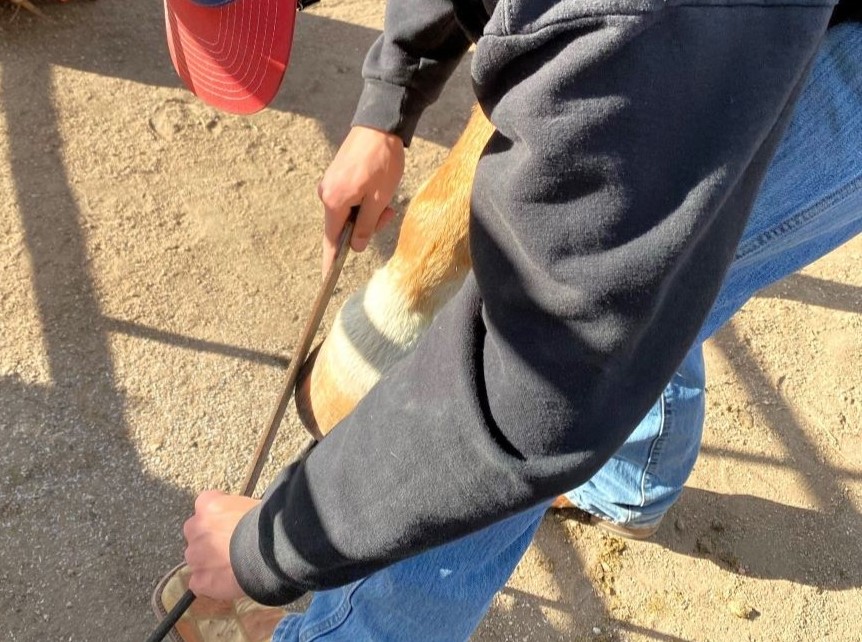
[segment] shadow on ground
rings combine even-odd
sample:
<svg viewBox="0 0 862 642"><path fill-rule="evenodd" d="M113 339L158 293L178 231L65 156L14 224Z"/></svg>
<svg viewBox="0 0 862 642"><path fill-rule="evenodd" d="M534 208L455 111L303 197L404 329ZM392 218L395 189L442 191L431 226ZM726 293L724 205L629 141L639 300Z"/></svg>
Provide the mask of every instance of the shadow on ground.
<svg viewBox="0 0 862 642"><path fill-rule="evenodd" d="M140 640L155 624L145 605L154 582L178 561L181 552L180 523L191 506L191 495L146 473L128 437L128 401L116 374L108 336L114 332L272 365L283 364L283 358L227 344L201 340L103 315L86 250L80 212L65 169L50 70L55 65L153 86L178 87L159 28L160 1L100 1L48 7L51 23L20 15L11 23L9 7L0 10L0 66L2 73L0 96L9 134L8 160L33 276L32 288L50 373L50 384L30 383L14 375L0 377L0 610L11 640ZM731 573L837 589L860 587L862 574L857 553L862 517L840 500L849 471L827 467L785 401L732 330L723 332L717 341L748 387L773 395L769 426L793 457L786 463L807 479L820 508L812 511L746 495L721 495L690 487L656 538L655 543L680 554L708 558ZM319 118L329 143L338 144L358 96L361 56L377 32L308 13L301 16L291 71L273 109ZM538 554L553 562L556 589L566 599L554 600L509 587L503 591L514 603L512 610L494 609L490 617L517 619L532 640L570 639L570 631L550 625L542 609L557 610L576 621L609 619L605 604L595 593L562 525L546 519L536 539ZM848 296L847 287L794 275L790 289L800 301L860 313L859 296ZM447 112L467 114L464 93L448 95L424 123L419 135L441 145L452 145L456 131ZM706 453L738 458L747 464L769 463L729 452ZM46 191L59 206L47 212L40 204ZM752 547L750 543L770 541L773 555ZM830 548L810 544L828 530ZM104 630L105 622L124 621L122 630ZM92 38L80 38L81 28L89 28ZM675 638L654 634L655 639L677 642Z"/></svg>
<svg viewBox="0 0 862 642"><path fill-rule="evenodd" d="M44 63L148 85L181 88L182 84L171 65L162 24L162 0L139 0L128 2L71 2L63 6L42 5L51 21L45 21L7 7L0 8L0 35L6 41L1 64L14 64L17 58L35 49L34 42L41 42L39 54ZM352 114L362 88L361 69L364 54L380 33L375 30L318 15L312 9L299 13L290 64L284 83L270 108L313 118L321 124L331 145L338 145L347 132ZM458 114L463 126L471 99L468 89L462 91L447 91L424 118L416 135L447 147L453 145L461 127L452 127L452 114ZM466 66L461 65L451 85L470 88ZM80 29L87 29L92 37L80 38ZM27 46L16 51L17 46L26 42Z"/></svg>
<svg viewBox="0 0 862 642"><path fill-rule="evenodd" d="M84 639L136 640L150 623L144 607L154 581L180 558L180 517L190 509L189 495L144 473L127 435L125 395L116 379L109 341L86 251L78 206L68 183L52 94L49 65L18 67L3 57L0 93L8 127L9 161L24 240L33 273L32 288L51 380L49 385L30 384L13 375L0 379L0 405L3 409L0 436L0 521L0 596L5 630L12 641ZM106 614L127 612L125 631L101 631ZM26 109L21 108L22 87L26 87ZM48 192L53 209L42 207Z"/></svg>

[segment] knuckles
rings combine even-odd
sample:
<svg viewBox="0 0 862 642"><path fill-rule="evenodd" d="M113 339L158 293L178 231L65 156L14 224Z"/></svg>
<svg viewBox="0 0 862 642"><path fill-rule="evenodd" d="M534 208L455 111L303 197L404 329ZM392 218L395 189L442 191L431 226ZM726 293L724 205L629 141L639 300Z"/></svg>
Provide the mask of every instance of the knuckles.
<svg viewBox="0 0 862 642"><path fill-rule="evenodd" d="M317 190L318 197L326 208L333 209L339 209L344 207L347 200L342 190L336 188L330 180L324 178L319 184Z"/></svg>
<svg viewBox="0 0 862 642"><path fill-rule="evenodd" d="M199 494L195 501L195 513L201 513L210 511L214 508L214 504L217 499L223 495L221 492L213 490L207 490Z"/></svg>
<svg viewBox="0 0 862 642"><path fill-rule="evenodd" d="M194 516L185 521L183 525L183 534L186 540L190 540L194 532Z"/></svg>
<svg viewBox="0 0 862 642"><path fill-rule="evenodd" d="M192 573L188 580L188 587L191 591L197 595L201 593L201 583L198 578L197 574Z"/></svg>

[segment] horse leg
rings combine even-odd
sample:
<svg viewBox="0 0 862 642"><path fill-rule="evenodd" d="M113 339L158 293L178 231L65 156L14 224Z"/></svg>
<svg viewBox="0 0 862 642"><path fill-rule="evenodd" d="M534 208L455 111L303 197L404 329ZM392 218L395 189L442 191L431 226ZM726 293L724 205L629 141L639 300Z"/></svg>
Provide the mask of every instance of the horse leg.
<svg viewBox="0 0 862 642"><path fill-rule="evenodd" d="M494 128L476 107L460 138L444 162L413 198L406 212L394 254L385 265L374 273L368 283L349 298L339 311L328 336L310 360L296 391L296 404L303 422L311 429L323 435L333 428L377 382L385 371L411 350L436 313L460 287L471 266L467 234L473 176L480 155Z"/></svg>

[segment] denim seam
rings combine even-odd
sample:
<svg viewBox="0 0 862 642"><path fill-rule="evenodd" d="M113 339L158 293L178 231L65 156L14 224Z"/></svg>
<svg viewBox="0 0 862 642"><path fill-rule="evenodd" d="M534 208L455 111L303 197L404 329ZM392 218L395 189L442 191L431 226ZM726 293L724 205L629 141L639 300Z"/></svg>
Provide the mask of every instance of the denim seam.
<svg viewBox="0 0 862 642"><path fill-rule="evenodd" d="M647 477L650 471L654 466L655 457L660 453L660 443L665 434L666 420L669 404L664 390L659 399L660 407L661 420L658 432L650 447L646 465L641 476L641 481L640 485L641 497L639 506L643 508L646 504L646 489Z"/></svg>
<svg viewBox="0 0 862 642"><path fill-rule="evenodd" d="M323 635L330 633L344 624L347 618L353 610L352 596L366 580L366 578L355 583L332 614L300 634L299 638L300 642L311 642Z"/></svg>
<svg viewBox="0 0 862 642"><path fill-rule="evenodd" d="M281 641L284 634L283 630L293 619L302 617L301 613L287 613L279 622L276 626L271 637L271 642Z"/></svg>
<svg viewBox="0 0 862 642"><path fill-rule="evenodd" d="M734 262L738 263L757 255L758 251L767 246L774 247L773 239L779 236L783 236L799 229L811 223L826 210L838 204L862 185L862 174L852 179L842 187L834 192L829 196L820 200L807 209L762 232L755 237L740 244Z"/></svg>

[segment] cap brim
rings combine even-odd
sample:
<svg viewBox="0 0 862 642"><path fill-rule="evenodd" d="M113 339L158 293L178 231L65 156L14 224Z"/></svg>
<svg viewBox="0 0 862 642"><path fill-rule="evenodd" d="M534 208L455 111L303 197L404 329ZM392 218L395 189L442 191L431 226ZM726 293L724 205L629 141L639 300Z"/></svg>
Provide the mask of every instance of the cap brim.
<svg viewBox="0 0 862 642"><path fill-rule="evenodd" d="M249 114L263 109L276 95L288 63L293 36L296 13L296 0L235 0L219 6L206 6L187 0L165 0L166 24L170 54L176 70L189 89L208 104L232 113Z"/></svg>

